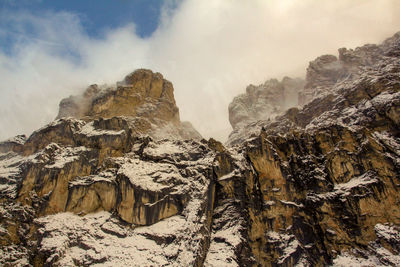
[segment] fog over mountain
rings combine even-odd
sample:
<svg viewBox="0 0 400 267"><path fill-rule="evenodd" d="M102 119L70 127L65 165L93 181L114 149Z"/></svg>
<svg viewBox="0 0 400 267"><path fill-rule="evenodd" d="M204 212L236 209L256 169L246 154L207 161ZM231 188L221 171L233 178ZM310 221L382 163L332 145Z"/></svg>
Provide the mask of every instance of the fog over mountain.
<svg viewBox="0 0 400 267"><path fill-rule="evenodd" d="M230 131L227 108L230 101L250 83L259 84L272 77L282 78L283 75L302 76L309 61L322 54L335 53L338 47L353 47L368 43L378 43L400 29L400 2L396 0L339 0L335 1L299 0L247 1L232 0L205 1L185 0L178 3L177 8L171 10L171 1L165 3L158 29L148 38L140 38L135 32L135 24L129 24L122 27L104 30L102 37L91 37L85 32L81 17L77 14L49 11L42 14L33 14L28 11L9 12L1 11L0 19L11 27L0 29L0 37L12 37L14 41L9 49L0 48L0 139L23 133L27 134L54 119L60 99L83 91L88 84L113 83L134 69L143 67L158 71L174 84L176 100L183 120L189 120L204 137L213 137L224 140Z"/></svg>
<svg viewBox="0 0 400 267"><path fill-rule="evenodd" d="M0 266L196 266L200 267L279 266L295 267L324 266L400 266L400 21L398 0L339 0L335 1L287 0L244 1L240 0L176 0L116 1L100 0L83 2L42 0L28 1L0 0ZM118 18L132 18L137 24L128 24ZM137 18L129 10L142 11ZM144 26L154 25L150 30L143 31ZM106 16L116 18L114 25ZM143 17L155 22L145 24Z"/></svg>

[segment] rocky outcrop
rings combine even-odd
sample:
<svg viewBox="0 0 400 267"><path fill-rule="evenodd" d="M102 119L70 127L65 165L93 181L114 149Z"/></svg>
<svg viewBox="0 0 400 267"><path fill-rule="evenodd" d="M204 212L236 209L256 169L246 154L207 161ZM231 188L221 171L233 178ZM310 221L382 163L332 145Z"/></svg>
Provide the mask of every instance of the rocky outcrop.
<svg viewBox="0 0 400 267"><path fill-rule="evenodd" d="M342 53L363 56L365 51L386 51L372 60L360 58L352 61L347 59L340 62L329 56L319 58L309 65L319 71L311 72L309 67L306 87L318 89L316 84L321 85L323 81L329 89L301 109L293 108L273 121L260 121L247 125L246 131L234 130L228 142L241 157L241 166L247 164L255 172L251 175L231 176L233 185L224 185L221 190L228 193L233 188L242 187L245 180L246 193L235 197L247 202L245 218L248 223L243 238L247 239L257 263L265 266L302 264L306 266L322 266L328 264L343 266L368 264L375 265L397 265L400 259L396 247L397 241L381 242L381 236L399 235L397 228L400 223L400 200L398 192L400 188L399 141L400 68L398 54L400 46L400 35L396 34L379 46L366 46L352 51L341 49ZM357 65L357 73L341 79L342 69L333 66L321 69L318 64L333 64L339 63L354 72ZM379 234L380 229L388 234Z"/></svg>
<svg viewBox="0 0 400 267"><path fill-rule="evenodd" d="M189 122L181 123L179 117L179 110L175 102L172 83L167 80L159 73L154 73L150 70L140 69L126 76L123 81L117 82L116 86L111 87L94 85L89 86L83 94L79 96L71 96L61 101L60 106L59 113L56 119L71 117L84 120L86 122L98 119L108 119L116 117L123 117L128 118L127 122L135 129L136 133L144 135L149 134L156 138L160 137L165 138L201 139L201 135L195 130Z"/></svg>
<svg viewBox="0 0 400 267"><path fill-rule="evenodd" d="M235 97L229 106L229 121L234 129L245 127L247 124L261 120L271 119L282 113L288 108L298 105L298 93L304 88L304 81L298 78L296 79L285 77L280 81L273 79L266 81L265 83L258 86L250 85L246 88L246 93Z"/></svg>
<svg viewBox="0 0 400 267"><path fill-rule="evenodd" d="M112 266L394 266L400 265L400 194L400 61L400 33L379 45L370 45L352 50L341 49L339 57L323 56L310 63L305 82L286 78L281 81L271 80L260 86L248 86L246 94L236 97L229 109L233 131L225 146L214 139L202 140L190 125L180 122L170 83L151 71L139 70L128 76L114 88L102 88L92 85L81 97L71 97L61 102L59 118L26 138L22 136L0 143L0 264L7 266L89 266L97 264ZM304 107L290 107L295 101L299 89L306 98Z"/></svg>
<svg viewBox="0 0 400 267"><path fill-rule="evenodd" d="M242 236L250 246L256 262L264 266L278 265L289 266L304 262L312 266L319 266L331 263L337 255L346 252L351 253L354 248L362 250L370 246L371 242L376 242L377 236L374 229L379 224L391 224L400 225L399 208L400 201L398 193L400 183L398 159L398 141L392 134L366 131L354 132L339 125L311 132L300 131L280 136L263 131L259 136L250 139L240 149L242 156L241 165L248 164L253 172L229 175L223 178L221 191L228 197L230 192L234 192L234 199L239 199L245 203L243 220L247 222L246 231ZM384 143L391 143L390 153ZM389 252L394 250L388 245ZM394 257L398 252L392 252Z"/></svg>
<svg viewBox="0 0 400 267"><path fill-rule="evenodd" d="M299 104L302 106L314 99L330 93L335 89L335 85L345 80L351 80L355 79L361 75L367 70L381 63L389 58L398 57L399 49L398 45L399 32L392 37L388 39L380 45L369 44L353 49L340 48L338 57L331 55L324 55L312 61L307 69L305 89L299 93Z"/></svg>
<svg viewBox="0 0 400 267"><path fill-rule="evenodd" d="M164 245L174 240L174 247L170 254L146 259L161 264L174 260L179 265L196 265L202 263L209 236L203 234L209 231L214 199L214 187L212 165L214 153L208 146L207 142L187 141L154 141L149 138L135 140L130 151L122 156L109 156L100 163L99 158L99 149L82 147L66 147L53 143L33 155L26 157L10 154L10 158L14 157L11 169L15 166L20 177L15 198L22 211L31 214L28 218L22 217L11 223L6 212L1 220L2 225L8 227L7 232L12 238L13 244L4 244L3 249L10 250L16 244L20 246L24 245L36 254L28 253L24 256L27 262L39 262L46 265L89 265L103 261L93 256L84 256L88 250L106 249L109 243L93 244L97 238L87 236L98 232L97 236L113 239L115 235L121 250L125 247L124 243L129 241L132 249L138 248L143 251L143 240L154 244L148 248L149 258L158 246L160 251ZM124 259L110 251L110 256L104 260L118 264L130 264L135 259L128 255ZM155 228L132 230L131 227L154 224ZM180 255L179 246L190 247L187 255ZM166 218L172 219L164 222L162 228L157 230L157 223ZM78 250L77 254L70 255L65 252L69 249ZM38 246L28 242L31 238L39 241ZM82 216L88 214L80 219L71 214L62 212L71 212ZM99 218L91 214L107 211ZM184 232L190 232L191 236L185 236ZM104 217L103 223L97 222ZM32 221L36 217L41 217L36 221ZM197 234L197 240L192 238Z"/></svg>
<svg viewBox="0 0 400 267"><path fill-rule="evenodd" d="M0 142L0 153L5 153L9 151L17 152L21 152L24 144L26 140L26 136L24 135L18 135L14 137L4 141Z"/></svg>
<svg viewBox="0 0 400 267"><path fill-rule="evenodd" d="M172 84L168 81L164 79L160 73L154 73L150 70L140 69L126 76L122 82L118 82L115 87L99 86L95 84L88 87L84 93L80 96L74 96L64 99L60 102L60 109L57 118L68 117L83 118L87 117L92 118L109 118L117 116L144 117L152 119L160 118L161 119L175 122L179 121L179 111L175 103Z"/></svg>
<svg viewBox="0 0 400 267"><path fill-rule="evenodd" d="M214 177L212 164L215 153L188 122L180 122L178 109L175 104L172 85L159 74L146 70L138 70L129 75L114 88L99 89L96 85L90 86L82 96L69 98L61 102L58 119L33 133L27 139L21 136L2 142L0 160L1 202L5 206L0 221L3 235L1 263L18 264L22 262L35 265L89 265L103 261L95 257L80 260L79 255L66 255L66 250L87 249L88 244L79 239L70 239L69 224L56 235L55 239L66 238L69 242L52 246L47 243L62 241L51 240L54 233L47 233L48 225L43 223L48 218L76 221L87 220L94 213L103 212L107 221L98 228L106 236L126 237L133 233L131 227L153 225L168 218L176 225L166 238L162 233L143 233L142 239L152 240L157 247L176 239L175 256L165 254L164 261L176 260L181 265L198 265L203 263L210 236L204 234L210 230L214 196ZM192 253L179 259L179 246L190 246ZM196 241L179 233L184 229L198 235ZM113 255L107 261L120 258ZM82 231L92 233L90 228ZM7 258L8 253L16 257ZM128 266L128 259L122 259ZM74 219L76 215L83 216ZM140 242L133 246L138 247Z"/></svg>

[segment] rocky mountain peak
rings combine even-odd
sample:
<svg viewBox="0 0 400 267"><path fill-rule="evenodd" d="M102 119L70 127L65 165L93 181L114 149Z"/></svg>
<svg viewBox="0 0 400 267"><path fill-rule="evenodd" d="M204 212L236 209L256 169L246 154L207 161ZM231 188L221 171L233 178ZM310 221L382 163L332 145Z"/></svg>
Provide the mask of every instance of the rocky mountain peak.
<svg viewBox="0 0 400 267"><path fill-rule="evenodd" d="M378 64L388 58L392 58L398 56L400 53L399 42L400 44L400 33L397 33L380 44L368 44L352 49L342 48L338 49L339 56L337 57L333 55L323 55L310 62L307 70L306 79L306 83L299 96L299 104L302 106L308 103L317 97L329 93L334 90L335 84L343 80L358 77L367 70Z"/></svg>
<svg viewBox="0 0 400 267"><path fill-rule="evenodd" d="M146 70L135 71L113 87L92 85L80 96L74 96L61 101L58 119L36 131L28 137L18 136L0 143L0 266L15 266L292 266L400 266L400 60L400 33L378 45L367 45L354 49L339 49L339 57L326 54L309 63L306 80L285 77L281 80L271 79L258 86L251 85L229 105L229 115L233 130L226 145L214 140L202 140L191 125L181 121L173 96L173 87L161 74Z"/></svg>
<svg viewBox="0 0 400 267"><path fill-rule="evenodd" d="M289 107L297 106L299 100L297 100L299 91L303 89L304 83L303 79L284 77L280 82L276 79L271 79L257 86L253 85L249 85L246 89L246 93L235 97L229 106L229 120L234 130L235 129L240 128L254 121L271 119L281 113Z"/></svg>
<svg viewBox="0 0 400 267"><path fill-rule="evenodd" d="M161 119L170 122L179 123L179 110L175 102L172 83L168 81L159 73L154 73L150 70L143 69L139 69L126 76L123 81L116 83L116 86L112 87L94 85L90 85L81 96L72 96L61 101L59 112L57 118L68 117L82 118L88 120L101 117L104 118L109 118L117 116L138 117L145 117L151 119Z"/></svg>
<svg viewBox="0 0 400 267"><path fill-rule="evenodd" d="M197 132L189 122L181 122L179 116L179 111L174 98L174 89L172 83L167 80L159 73L154 73L150 70L144 69L140 69L128 74L122 81L117 82L115 86L100 86L95 84L91 85L84 91L82 95L74 96L64 99L60 102L58 115L56 119L72 117L88 122L95 121L91 124L105 126L100 130L117 130L117 127L108 128L109 124L99 123L99 120L111 122L110 118L119 117L119 121L124 121L129 127L133 127L136 134L144 135L148 134L155 138L188 138L201 139L201 135Z"/></svg>

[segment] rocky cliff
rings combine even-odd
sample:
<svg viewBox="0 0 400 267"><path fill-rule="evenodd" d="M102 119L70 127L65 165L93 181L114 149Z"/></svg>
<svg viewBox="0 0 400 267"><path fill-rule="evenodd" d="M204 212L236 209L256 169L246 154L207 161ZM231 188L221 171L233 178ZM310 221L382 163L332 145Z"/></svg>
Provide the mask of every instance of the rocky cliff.
<svg viewBox="0 0 400 267"><path fill-rule="evenodd" d="M128 75L114 86L110 86L104 85L100 86L95 84L89 86L82 95L70 97L62 100L60 103L59 113L56 119L71 117L79 119L86 122L91 121L100 127L105 127L118 128L121 123L123 123L135 132L135 135L149 135L154 138L159 139L163 139L168 138L173 139L177 137L185 139L195 139L200 140L201 136L192 126L189 122L181 122L179 116L179 110L175 102L172 83L167 80L159 73L154 73L150 70L140 69ZM116 125L103 126L99 125L104 123L99 121L110 118L118 117L121 122L114 122Z"/></svg>
<svg viewBox="0 0 400 267"><path fill-rule="evenodd" d="M82 95L61 100L58 119L28 137L18 136L0 144L0 263L5 266L313 266L400 266L400 135L400 33L378 45L367 45L353 50L339 49L339 57L323 56L310 63L305 81L297 79L270 80L259 86L249 86L244 94L236 98L229 107L230 120L234 129L226 145L212 139L206 141L187 123L180 122L171 84L159 74L140 69L112 87L92 85Z"/></svg>
<svg viewBox="0 0 400 267"><path fill-rule="evenodd" d="M260 120L264 120L273 119L291 107L298 106L299 103L298 98L299 93L303 90L305 82L304 79L284 77L281 82L276 79L271 79L258 86L250 85L246 88L246 93L235 97L229 106L229 120L234 130L244 127L251 122L256 122Z"/></svg>

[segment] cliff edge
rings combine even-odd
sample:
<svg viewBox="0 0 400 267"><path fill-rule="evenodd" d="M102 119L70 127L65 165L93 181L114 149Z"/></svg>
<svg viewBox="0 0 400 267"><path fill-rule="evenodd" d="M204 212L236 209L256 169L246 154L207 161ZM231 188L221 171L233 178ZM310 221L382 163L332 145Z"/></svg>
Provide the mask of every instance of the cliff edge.
<svg viewBox="0 0 400 267"><path fill-rule="evenodd" d="M148 70L137 70L112 87L92 85L80 96L73 96L61 101L57 119L27 137L19 136L0 143L0 264L6 266L317 266L400 266L400 250L400 32L379 45L367 45L353 50L339 49L339 57L326 55L311 62L305 79L270 80L260 86L249 86L244 94L235 98L228 109L233 129L226 146L213 139L205 140L187 123L181 122L174 98L172 85L159 74Z"/></svg>

